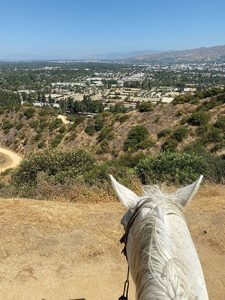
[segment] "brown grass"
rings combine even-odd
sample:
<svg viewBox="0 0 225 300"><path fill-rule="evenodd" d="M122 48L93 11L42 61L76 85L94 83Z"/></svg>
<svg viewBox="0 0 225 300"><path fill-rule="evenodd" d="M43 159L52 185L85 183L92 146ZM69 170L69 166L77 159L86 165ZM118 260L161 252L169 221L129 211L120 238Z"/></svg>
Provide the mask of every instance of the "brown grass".
<svg viewBox="0 0 225 300"><path fill-rule="evenodd" d="M30 300L44 299L49 300L66 300L80 298L95 300L109 300L118 299L122 292L123 284L126 274L126 259L120 254L122 247L118 241L122 233L120 221L125 209L105 190L105 194L94 189L88 191L85 187L79 187L73 196L76 203L68 203L67 198L56 199L64 202L43 201L20 199L0 200L0 237L1 241L0 250L0 275L1 285L0 290L1 298L5 300L15 300L19 299ZM206 280L210 299L225 300L225 288L224 284L225 270L225 186L219 185L203 185L198 194L187 209L186 213L192 235L200 257ZM134 300L134 288L131 284L129 300Z"/></svg>

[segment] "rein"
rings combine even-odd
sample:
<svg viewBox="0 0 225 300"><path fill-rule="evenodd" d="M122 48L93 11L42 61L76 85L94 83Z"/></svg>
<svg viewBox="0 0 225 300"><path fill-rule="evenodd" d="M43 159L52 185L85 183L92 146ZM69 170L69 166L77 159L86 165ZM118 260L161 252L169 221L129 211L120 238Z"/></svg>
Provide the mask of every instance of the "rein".
<svg viewBox="0 0 225 300"><path fill-rule="evenodd" d="M128 222L125 232L121 238L120 241L120 243L124 243L124 247L122 251L123 254L125 255L127 262L128 263L127 250L127 246L129 231L140 212L141 208L145 206L144 205L150 202L149 199L147 199L143 201L142 200L141 204L137 205L131 217ZM118 299L121 300L128 300L129 282L129 264L128 264L127 277L127 278L124 284L124 288L123 295Z"/></svg>

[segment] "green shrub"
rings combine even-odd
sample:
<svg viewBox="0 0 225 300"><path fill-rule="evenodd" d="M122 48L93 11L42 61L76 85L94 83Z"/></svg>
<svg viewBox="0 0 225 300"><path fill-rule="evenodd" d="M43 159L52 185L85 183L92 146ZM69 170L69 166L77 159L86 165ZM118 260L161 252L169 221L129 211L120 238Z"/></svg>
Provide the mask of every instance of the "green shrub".
<svg viewBox="0 0 225 300"><path fill-rule="evenodd" d="M215 143L223 141L224 136L222 132L219 128L214 128L213 126L210 130L203 135L203 143L206 144L211 143Z"/></svg>
<svg viewBox="0 0 225 300"><path fill-rule="evenodd" d="M225 141L221 141L223 142L220 142L213 147L211 151L213 152L217 152L222 150L225 149Z"/></svg>
<svg viewBox="0 0 225 300"><path fill-rule="evenodd" d="M2 125L2 129L5 131L8 131L9 133L9 131L13 126L13 122L12 124L9 120L5 120L7 121L4 121Z"/></svg>
<svg viewBox="0 0 225 300"><path fill-rule="evenodd" d="M178 145L178 144L177 140L173 139L169 139L165 141L162 145L161 150L164 151L171 151L171 152L176 150L176 148Z"/></svg>
<svg viewBox="0 0 225 300"><path fill-rule="evenodd" d="M100 142L99 145L99 146L96 152L98 154L103 154L108 153L110 149L109 146L108 141L106 140L104 140Z"/></svg>
<svg viewBox="0 0 225 300"><path fill-rule="evenodd" d="M140 142L138 145L138 149L142 149L143 150L148 149L154 146L155 144L155 143L152 139L148 138L144 139L146 140Z"/></svg>
<svg viewBox="0 0 225 300"><path fill-rule="evenodd" d="M58 132L62 134L65 133L66 129L66 127L65 126L61 126L58 131Z"/></svg>
<svg viewBox="0 0 225 300"><path fill-rule="evenodd" d="M113 128L109 126L105 126L107 127L103 127L99 134L99 136L97 138L98 143L104 140L104 139L109 140L111 140L113 137Z"/></svg>
<svg viewBox="0 0 225 300"><path fill-rule="evenodd" d="M24 116L28 119L32 118L34 116L35 110L36 109L30 108L26 109L24 112Z"/></svg>
<svg viewBox="0 0 225 300"><path fill-rule="evenodd" d="M35 135L33 139L35 142L39 141L41 139L42 135L43 134L39 133Z"/></svg>
<svg viewBox="0 0 225 300"><path fill-rule="evenodd" d="M134 154L126 153L122 155L117 159L118 165L119 167L122 166L130 168L133 168L137 166L139 162L145 158L146 156L143 152L139 152Z"/></svg>
<svg viewBox="0 0 225 300"><path fill-rule="evenodd" d="M98 115L95 120L95 131L101 131L104 126L104 117L102 115Z"/></svg>
<svg viewBox="0 0 225 300"><path fill-rule="evenodd" d="M206 102L205 102L198 107L197 106L197 110L202 111L207 111L217 106L223 105L225 102L225 95L224 93L220 95L218 95L215 97L210 98L210 100Z"/></svg>
<svg viewBox="0 0 225 300"><path fill-rule="evenodd" d="M30 120L29 126L34 129L37 129L38 128L38 124L39 124L37 120L32 120L31 122Z"/></svg>
<svg viewBox="0 0 225 300"><path fill-rule="evenodd" d="M147 102L143 102L138 105L138 111L141 112L149 112L154 110L154 108L152 102L148 101Z"/></svg>
<svg viewBox="0 0 225 300"><path fill-rule="evenodd" d="M126 122L129 118L130 116L128 114L124 114L118 118L118 120L121 124L122 123Z"/></svg>
<svg viewBox="0 0 225 300"><path fill-rule="evenodd" d="M147 140L149 135L148 129L145 127L141 125L138 125L134 127L129 130L127 137L124 142L124 148L123 146L124 151L135 151L142 148L143 144L142 146L141 143Z"/></svg>
<svg viewBox="0 0 225 300"><path fill-rule="evenodd" d="M55 136L51 142L51 147L54 148L58 146L61 142L63 138L63 135L61 134L59 134Z"/></svg>
<svg viewBox="0 0 225 300"><path fill-rule="evenodd" d="M171 130L166 128L167 129L164 129L157 133L157 136L159 140L160 138L169 136L171 134Z"/></svg>
<svg viewBox="0 0 225 300"><path fill-rule="evenodd" d="M200 126L205 125L209 122L210 118L210 117L209 113L202 111L198 111L200 112L195 112L189 117L187 121L190 125L195 126Z"/></svg>
<svg viewBox="0 0 225 300"><path fill-rule="evenodd" d="M209 154L202 154L179 152L163 152L156 156L152 157L147 157L138 164L136 168L137 173L143 184L155 183L160 182L174 183L185 184L189 183L195 180L202 174L208 179L212 180L216 182L220 182L224 180L225 172L225 161L208 153Z"/></svg>
<svg viewBox="0 0 225 300"><path fill-rule="evenodd" d="M23 160L13 176L12 177L12 181L15 186L27 185L29 186L36 185L37 181L38 174L42 172L46 174L53 183L61 183L68 179L74 179L80 176L85 176L86 173L91 171L95 166L95 158L88 152L82 149L78 149L70 151L45 151L31 155L27 159Z"/></svg>
<svg viewBox="0 0 225 300"><path fill-rule="evenodd" d="M40 121L39 128L42 130L48 127L49 123L47 119L41 119Z"/></svg>
<svg viewBox="0 0 225 300"><path fill-rule="evenodd" d="M49 125L49 130L51 131L60 127L63 123L61 119L56 118L56 119L50 122Z"/></svg>
<svg viewBox="0 0 225 300"><path fill-rule="evenodd" d="M93 125L88 125L87 127L86 125L85 131L88 135L93 136L96 132L95 126Z"/></svg>
<svg viewBox="0 0 225 300"><path fill-rule="evenodd" d="M210 124L205 124L207 125L199 126L196 131L196 132L198 136L202 136L207 132L210 130L211 126Z"/></svg>
<svg viewBox="0 0 225 300"><path fill-rule="evenodd" d="M225 130L225 116L220 116L215 123L214 126L221 129Z"/></svg>
<svg viewBox="0 0 225 300"><path fill-rule="evenodd" d="M173 132L172 136L176 141L181 142L186 138L187 138L188 134L188 129L184 127L180 127L178 128Z"/></svg>
<svg viewBox="0 0 225 300"><path fill-rule="evenodd" d="M39 111L39 115L42 117L50 115L51 116L55 116L57 115L57 111L54 109L50 107L43 107L45 108L41 108Z"/></svg>
<svg viewBox="0 0 225 300"><path fill-rule="evenodd" d="M41 149L45 147L45 142L43 141L38 144L38 148Z"/></svg>
<svg viewBox="0 0 225 300"><path fill-rule="evenodd" d="M18 131L23 128L24 125L23 122L19 122L15 125L17 126L15 127Z"/></svg>

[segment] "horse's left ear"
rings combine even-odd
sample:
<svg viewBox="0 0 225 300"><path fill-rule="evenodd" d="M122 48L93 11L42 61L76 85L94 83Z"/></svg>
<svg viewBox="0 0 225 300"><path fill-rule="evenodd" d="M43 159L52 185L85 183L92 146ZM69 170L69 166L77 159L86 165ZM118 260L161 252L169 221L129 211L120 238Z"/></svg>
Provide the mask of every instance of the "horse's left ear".
<svg viewBox="0 0 225 300"><path fill-rule="evenodd" d="M177 199L177 202L179 202L179 204L185 207L187 204L187 203L191 201L194 196L197 192L201 183L202 179L203 179L203 175L201 175L198 180L197 180L193 183L185 187L181 188L176 191L175 195Z"/></svg>
<svg viewBox="0 0 225 300"><path fill-rule="evenodd" d="M121 203L128 209L134 208L139 201L140 199L134 192L117 182L113 176L111 175L109 175L111 180L112 185Z"/></svg>

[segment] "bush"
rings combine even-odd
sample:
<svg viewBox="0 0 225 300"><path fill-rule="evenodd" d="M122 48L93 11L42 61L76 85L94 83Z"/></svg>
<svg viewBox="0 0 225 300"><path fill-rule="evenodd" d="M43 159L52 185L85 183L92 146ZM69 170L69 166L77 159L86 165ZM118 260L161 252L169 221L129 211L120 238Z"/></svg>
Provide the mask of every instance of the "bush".
<svg viewBox="0 0 225 300"><path fill-rule="evenodd" d="M95 131L101 131L104 125L104 117L102 115L98 115L96 118L95 123Z"/></svg>
<svg viewBox="0 0 225 300"><path fill-rule="evenodd" d="M63 123L61 119L56 118L56 119L49 123L49 130L51 131L55 129L60 127Z"/></svg>
<svg viewBox="0 0 225 300"><path fill-rule="evenodd" d="M204 144L213 143L222 142L224 137L224 136L222 132L219 128L214 128L213 126L210 130L203 135L203 142Z"/></svg>
<svg viewBox="0 0 225 300"><path fill-rule="evenodd" d="M128 114L124 114L118 118L118 120L121 124L122 123L126 122L129 118L130 116Z"/></svg>
<svg viewBox="0 0 225 300"><path fill-rule="evenodd" d="M84 176L86 172L90 172L94 168L95 164L95 160L93 156L88 152L82 149L78 149L70 151L44 151L30 156L22 162L12 177L12 181L15 186L25 185L31 186L36 185L37 181L38 174L42 172L46 174L53 183L61 183L68 179L73 179L79 176Z"/></svg>
<svg viewBox="0 0 225 300"><path fill-rule="evenodd" d="M138 125L134 127L129 130L128 135L124 142L124 151L135 151L139 149L141 149L141 143L148 139L149 133L147 128L141 125Z"/></svg>
<svg viewBox="0 0 225 300"><path fill-rule="evenodd" d="M97 142L99 143L105 139L106 140L111 140L113 137L113 128L108 126L107 126L103 128L102 129L100 132L98 137L97 138Z"/></svg>
<svg viewBox="0 0 225 300"><path fill-rule="evenodd" d="M149 112L154 110L152 103L153 102L147 101L149 102L143 102L138 105L138 111L141 112Z"/></svg>
<svg viewBox="0 0 225 300"><path fill-rule="evenodd" d="M63 135L62 134L58 134L58 136L57 134L51 142L51 147L54 148L58 146L61 142L63 138Z"/></svg>
<svg viewBox="0 0 225 300"><path fill-rule="evenodd" d="M88 125L85 129L85 131L88 135L93 136L96 132L95 126L93 125Z"/></svg>
<svg viewBox="0 0 225 300"><path fill-rule="evenodd" d="M187 121L190 125L195 126L200 126L205 125L209 122L210 118L210 117L209 113L203 111L199 111L194 113L189 117Z"/></svg>
<svg viewBox="0 0 225 300"><path fill-rule="evenodd" d="M31 122L30 120L29 126L34 129L37 129L38 127L38 121L36 120L32 120Z"/></svg>
<svg viewBox="0 0 225 300"><path fill-rule="evenodd" d="M173 139L169 139L163 143L162 148L161 146L162 151L175 151L178 144L177 140Z"/></svg>
<svg viewBox="0 0 225 300"><path fill-rule="evenodd" d="M2 128L4 131L8 131L13 127L13 123L11 123L11 122L7 120L3 122Z"/></svg>
<svg viewBox="0 0 225 300"><path fill-rule="evenodd" d="M224 180L225 172L225 161L208 153L207 154L203 154L180 152L165 152L153 157L147 157L138 164L136 168L137 173L143 184L145 184L161 182L185 184L190 183L198 178L202 173L208 179L212 180L216 182L221 182Z"/></svg>
<svg viewBox="0 0 225 300"><path fill-rule="evenodd" d="M26 109L24 112L24 116L28 119L32 118L34 116L35 110L36 109L30 108Z"/></svg>
<svg viewBox="0 0 225 300"><path fill-rule="evenodd" d="M45 147L45 142L43 141L38 144L38 148L41 149Z"/></svg>
<svg viewBox="0 0 225 300"><path fill-rule="evenodd" d="M41 119L40 121L39 128L42 130L48 127L49 123L47 119Z"/></svg>
<svg viewBox="0 0 225 300"><path fill-rule="evenodd" d="M225 130L225 116L220 116L215 123L214 126L221 129Z"/></svg>
<svg viewBox="0 0 225 300"><path fill-rule="evenodd" d="M180 127L178 128L174 131L172 136L176 141L181 142L186 138L187 138L188 134L188 129L184 127Z"/></svg>
<svg viewBox="0 0 225 300"><path fill-rule="evenodd" d="M160 139L160 138L169 136L171 134L171 130L169 129L164 129L159 132L157 134L158 139Z"/></svg>
<svg viewBox="0 0 225 300"><path fill-rule="evenodd" d="M21 129L23 129L21 128L25 125L21 122L19 122L17 123L15 128L19 131Z"/></svg>
<svg viewBox="0 0 225 300"><path fill-rule="evenodd" d="M58 131L58 132L62 134L65 133L66 129L65 126L61 126Z"/></svg>

